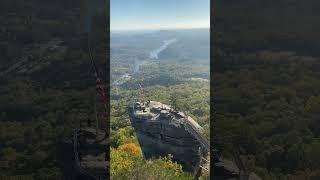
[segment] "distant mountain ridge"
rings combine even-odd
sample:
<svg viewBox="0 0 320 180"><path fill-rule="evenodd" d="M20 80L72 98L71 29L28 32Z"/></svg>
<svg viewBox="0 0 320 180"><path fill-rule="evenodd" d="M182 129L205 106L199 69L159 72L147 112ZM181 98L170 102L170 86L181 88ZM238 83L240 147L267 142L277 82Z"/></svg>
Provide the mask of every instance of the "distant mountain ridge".
<svg viewBox="0 0 320 180"><path fill-rule="evenodd" d="M131 56L140 54L144 54L145 57L139 57L141 58L145 58L146 60L150 60L150 53L156 49L162 46L165 40L169 40L176 39L178 42L173 43L165 49L158 54L159 61L164 62L171 62L192 64L193 63L207 64L211 61L209 60L210 48L210 32L208 28L199 29L166 30L151 31L141 32L117 32L111 33L111 52L112 56L118 56L120 60L125 58L121 58L125 53Z"/></svg>

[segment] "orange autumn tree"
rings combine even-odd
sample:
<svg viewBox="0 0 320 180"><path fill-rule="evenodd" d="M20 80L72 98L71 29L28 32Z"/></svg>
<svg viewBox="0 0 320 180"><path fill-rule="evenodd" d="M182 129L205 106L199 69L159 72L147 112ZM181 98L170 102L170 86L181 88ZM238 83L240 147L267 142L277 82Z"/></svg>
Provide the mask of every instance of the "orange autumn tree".
<svg viewBox="0 0 320 180"><path fill-rule="evenodd" d="M134 143L129 143L119 146L119 148L118 149L122 151L124 151L128 153L131 153L133 155L138 156L142 155L142 152L140 147Z"/></svg>

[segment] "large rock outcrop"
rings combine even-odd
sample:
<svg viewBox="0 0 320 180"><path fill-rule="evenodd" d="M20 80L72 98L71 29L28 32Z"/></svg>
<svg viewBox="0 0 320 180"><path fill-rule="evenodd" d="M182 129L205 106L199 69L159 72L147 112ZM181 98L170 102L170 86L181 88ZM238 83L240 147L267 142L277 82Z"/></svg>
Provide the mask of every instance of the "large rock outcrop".
<svg viewBox="0 0 320 180"><path fill-rule="evenodd" d="M155 101L150 101L144 104L137 102L129 107L129 114L131 122L136 131L137 137L143 152L143 154L146 159L155 158L162 156L172 155L173 159L182 165L185 170L197 173L201 164L202 168L209 169L209 163L203 163L208 160L209 150L209 144L202 134L203 129L191 118L185 115L184 113L176 111L169 106Z"/></svg>

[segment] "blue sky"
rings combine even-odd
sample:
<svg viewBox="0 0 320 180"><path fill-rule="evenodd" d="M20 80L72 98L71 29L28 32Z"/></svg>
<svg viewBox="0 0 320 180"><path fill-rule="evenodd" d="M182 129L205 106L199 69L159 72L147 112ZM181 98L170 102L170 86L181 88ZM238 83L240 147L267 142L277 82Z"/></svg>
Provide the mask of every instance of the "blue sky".
<svg viewBox="0 0 320 180"><path fill-rule="evenodd" d="M111 0L110 8L111 22L111 31L122 30L149 30L166 29L189 28L201 28L210 26L210 0Z"/></svg>

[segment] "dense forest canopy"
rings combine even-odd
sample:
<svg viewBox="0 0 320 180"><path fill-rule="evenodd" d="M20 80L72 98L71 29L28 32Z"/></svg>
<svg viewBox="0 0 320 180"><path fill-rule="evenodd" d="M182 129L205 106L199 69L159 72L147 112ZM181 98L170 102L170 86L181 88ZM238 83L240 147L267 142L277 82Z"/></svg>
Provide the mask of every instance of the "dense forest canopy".
<svg viewBox="0 0 320 180"><path fill-rule="evenodd" d="M1 165L0 172L0 179L27 179L60 179L67 178L64 166L72 166L65 161L74 154L62 150L62 144L71 139L72 131L74 124L79 118L79 112L84 111L87 117L94 118L93 101L93 96L95 92L95 82L89 71L90 62L86 47L87 45L81 29L82 19L82 1L66 0L51 1L45 0L32 0L28 1L18 0L11 1L3 0L0 7L0 22L1 26L0 35L1 40L0 47L0 158ZM98 17L93 23L95 28L92 29L95 39L97 63L100 71L105 75L106 50L105 26L99 26L106 22Z"/></svg>
<svg viewBox="0 0 320 180"><path fill-rule="evenodd" d="M213 143L217 149L221 150L223 156L232 158L233 154L240 153L241 157L250 157L251 161L243 160L246 168L256 172L264 179L281 179L309 177L319 178L320 162L318 154L320 153L319 122L319 98L320 88L319 71L320 65L318 49L319 42L319 35L315 30L319 28L319 17L315 7L319 7L319 2L312 0L303 2L296 0L266 1L259 0L255 1L228 1L214 1L214 40L213 80L213 92L216 115L214 121L214 138Z"/></svg>

